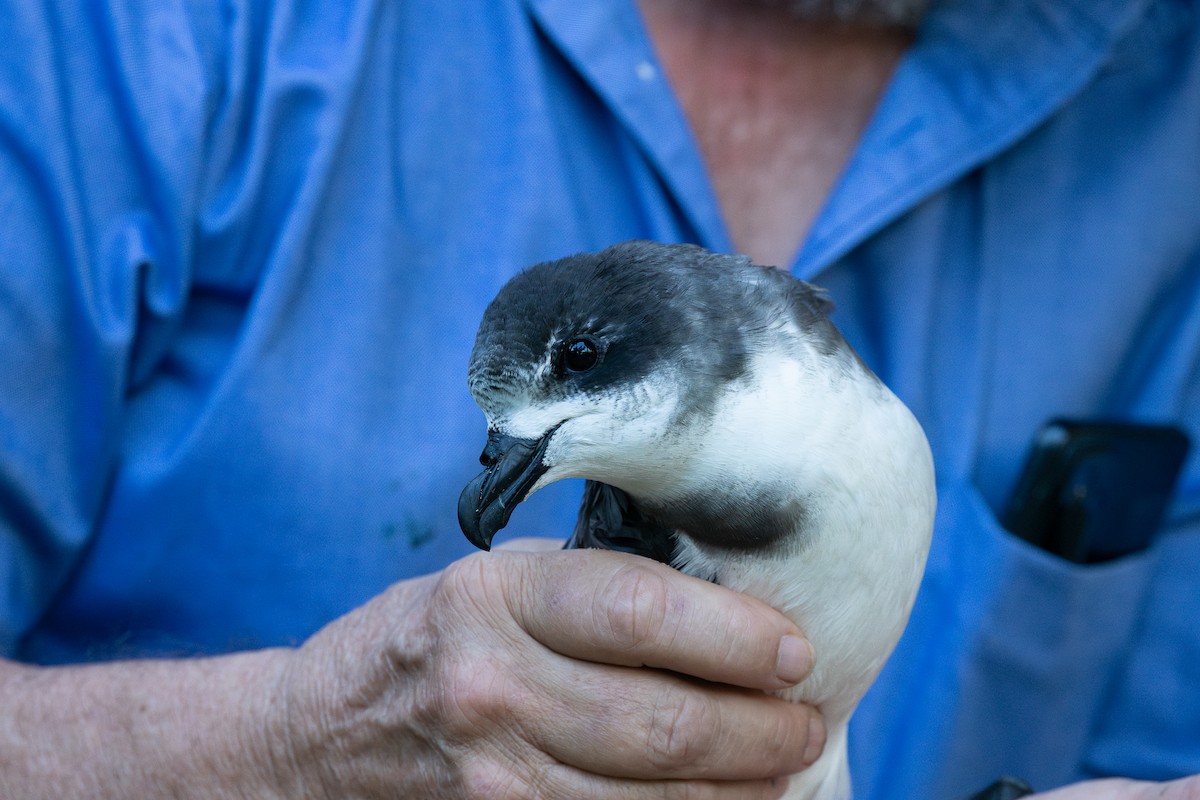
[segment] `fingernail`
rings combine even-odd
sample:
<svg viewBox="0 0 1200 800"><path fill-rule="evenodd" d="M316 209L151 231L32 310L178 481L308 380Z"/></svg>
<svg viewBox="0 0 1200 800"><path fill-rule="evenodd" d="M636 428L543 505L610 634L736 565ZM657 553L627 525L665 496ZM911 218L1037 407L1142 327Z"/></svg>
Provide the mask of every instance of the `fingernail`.
<svg viewBox="0 0 1200 800"><path fill-rule="evenodd" d="M808 726L808 734L806 746L803 756L805 767L811 766L822 754L825 743L826 733L821 715L815 712L810 715Z"/></svg>
<svg viewBox="0 0 1200 800"><path fill-rule="evenodd" d="M785 635L781 640L778 648L776 674L779 679L786 684L791 685L798 683L806 677L811 669L813 661L813 654L811 646L808 641L800 637L792 635Z"/></svg>

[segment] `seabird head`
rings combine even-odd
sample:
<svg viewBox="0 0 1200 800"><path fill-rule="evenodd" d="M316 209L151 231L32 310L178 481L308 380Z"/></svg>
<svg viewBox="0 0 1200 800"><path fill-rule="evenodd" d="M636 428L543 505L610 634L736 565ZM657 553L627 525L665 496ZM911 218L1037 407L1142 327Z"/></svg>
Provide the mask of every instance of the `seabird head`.
<svg viewBox="0 0 1200 800"><path fill-rule="evenodd" d="M704 454L702 443L716 416L728 410L731 393L753 391L766 357L785 353L808 380L825 383L851 371L869 375L828 319L831 304L819 290L777 269L753 265L747 257L714 254L697 247L637 241L532 266L505 285L484 314L470 361L469 388L488 419L489 439L480 461L487 469L466 487L459 500L459 520L469 539L485 550L519 501L539 487L565 477L584 477L618 487L650 507L692 508L696 503L674 501L703 493L704 478L737 482L737 474L719 474L721 455ZM805 414L804 396L796 396L794 413ZM699 517L724 518L699 511Z"/></svg>
<svg viewBox="0 0 1200 800"><path fill-rule="evenodd" d="M481 460L486 468L459 497L459 520L470 541L486 549L517 503L541 486L566 476L589 478L572 546L603 547L647 555L765 601L799 624L819 655L810 677L783 695L820 706L831 738L820 760L791 781L789 798L849 796L845 726L854 708L893 648L912 606L927 553L936 501L933 466L922 429L906 407L863 364L829 321L830 305L821 292L782 271L692 247L632 242L532 267L507 283L485 313L470 362L469 387L488 417L489 439Z"/></svg>

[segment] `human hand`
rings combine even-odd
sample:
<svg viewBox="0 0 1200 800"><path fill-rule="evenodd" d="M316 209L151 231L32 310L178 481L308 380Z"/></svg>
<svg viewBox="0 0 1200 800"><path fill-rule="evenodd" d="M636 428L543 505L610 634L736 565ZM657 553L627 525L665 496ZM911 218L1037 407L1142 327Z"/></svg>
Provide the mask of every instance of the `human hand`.
<svg viewBox="0 0 1200 800"><path fill-rule="evenodd" d="M1166 783L1139 781L1124 779L1107 779L1088 781L1074 784L1049 792L1030 796L1030 800L1200 800L1200 774Z"/></svg>
<svg viewBox="0 0 1200 800"><path fill-rule="evenodd" d="M804 648L784 637L800 636L792 622L760 602L640 558L617 553L556 550L552 552L501 551L469 556L436 575L397 584L367 605L326 627L290 657L278 694L281 769L291 796L353 798L387 797L506 798L773 797L783 792L786 777L814 761L824 745L824 730L818 712L762 693L797 683L811 667Z"/></svg>

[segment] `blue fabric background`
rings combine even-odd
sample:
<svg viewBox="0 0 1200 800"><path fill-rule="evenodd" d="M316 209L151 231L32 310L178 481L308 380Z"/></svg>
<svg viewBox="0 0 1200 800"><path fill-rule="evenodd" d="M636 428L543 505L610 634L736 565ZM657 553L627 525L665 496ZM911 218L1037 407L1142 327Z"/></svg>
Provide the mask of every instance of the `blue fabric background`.
<svg viewBox="0 0 1200 800"><path fill-rule="evenodd" d="M731 247L697 150L631 4L558 0L318 4L148 2L0 4L0 507L0 653L39 663L204 653L298 641L397 580L435 570L469 551L453 517L457 493L476 470L485 424L464 388L467 355L484 306L506 279L526 264L635 237ZM1104 567L1069 567L1012 539L994 521L1035 429L1050 415L1108 416L1183 424L1200 441L1200 43L1194 2L950 0L929 17L792 269L831 289L845 334L926 425L938 465L942 504L929 568L909 631L852 726L852 760L859 798L957 798L1008 772L1045 787L1090 774L1164 778L1200 770L1200 591L1200 459L1192 459L1168 528L1149 552ZM517 510L510 531L565 536L574 520L577 485L550 487Z"/></svg>

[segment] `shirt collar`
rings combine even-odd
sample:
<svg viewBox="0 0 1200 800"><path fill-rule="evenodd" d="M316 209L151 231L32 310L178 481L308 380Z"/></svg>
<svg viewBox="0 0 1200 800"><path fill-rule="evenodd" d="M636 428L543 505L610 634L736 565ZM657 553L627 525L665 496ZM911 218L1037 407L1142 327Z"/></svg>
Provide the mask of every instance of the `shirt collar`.
<svg viewBox="0 0 1200 800"><path fill-rule="evenodd" d="M550 41L611 110L653 164L695 232L697 243L726 252L732 247L716 198L682 108L672 91L633 0L582 2L578 0L525 0L535 20Z"/></svg>
<svg viewBox="0 0 1200 800"><path fill-rule="evenodd" d="M811 275L831 263L921 201L1020 140L1076 95L1103 66L1117 41L1143 11L1146 0L953 0L936 5L924 22L914 43L902 60L852 158L818 218L799 256L799 272Z"/></svg>
<svg viewBox="0 0 1200 800"><path fill-rule="evenodd" d="M797 275L810 278L920 202L1024 137L1080 91L1105 63L1115 44L1143 12L1148 0L943 0L929 12L912 47L902 59L852 157L814 223L795 264ZM650 159L704 245L724 251L732 246L697 146L655 54L633 0L579 3L575 0L526 0L542 31L609 107Z"/></svg>

